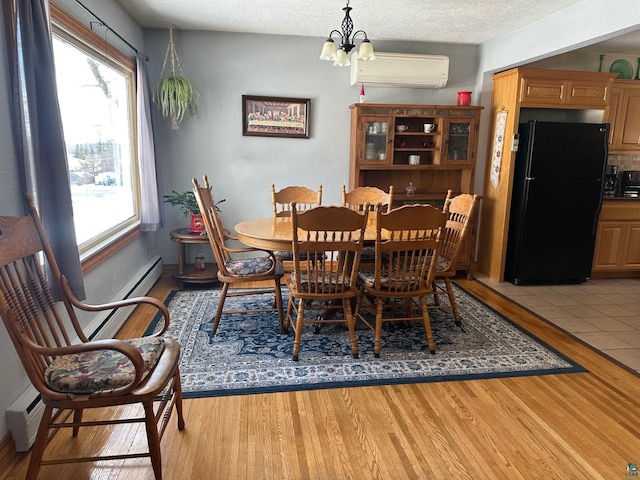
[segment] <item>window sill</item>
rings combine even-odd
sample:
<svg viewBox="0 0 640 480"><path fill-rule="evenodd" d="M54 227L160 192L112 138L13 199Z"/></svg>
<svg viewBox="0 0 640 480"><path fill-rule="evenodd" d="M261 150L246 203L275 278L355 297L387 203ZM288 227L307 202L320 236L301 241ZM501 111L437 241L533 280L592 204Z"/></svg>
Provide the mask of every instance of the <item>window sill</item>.
<svg viewBox="0 0 640 480"><path fill-rule="evenodd" d="M106 261L137 238L143 234L137 226L108 243L100 247L96 250L86 255L81 261L82 271L83 275L91 271Z"/></svg>

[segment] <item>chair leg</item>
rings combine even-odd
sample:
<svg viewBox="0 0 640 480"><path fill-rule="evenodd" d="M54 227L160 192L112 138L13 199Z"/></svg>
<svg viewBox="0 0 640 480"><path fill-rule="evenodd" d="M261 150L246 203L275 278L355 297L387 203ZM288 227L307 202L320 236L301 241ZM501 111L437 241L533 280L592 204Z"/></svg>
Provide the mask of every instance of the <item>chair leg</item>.
<svg viewBox="0 0 640 480"><path fill-rule="evenodd" d="M212 331L214 336L215 335L218 327L221 316L223 311L224 305L229 287L230 283L224 283L220 297Z"/></svg>
<svg viewBox="0 0 640 480"><path fill-rule="evenodd" d="M431 354L435 354L435 343L432 332L426 299L426 295L420 296L420 303L422 314L424 326L426 333L428 347Z"/></svg>
<svg viewBox="0 0 640 480"><path fill-rule="evenodd" d="M351 299L347 298L342 298L344 317L346 321L349 332L351 346L352 352L352 357L357 360L359 357L357 341L355 331L355 319L352 312L351 305Z"/></svg>
<svg viewBox="0 0 640 480"><path fill-rule="evenodd" d="M381 337L383 318L383 314L384 302L382 298L378 298L376 301L376 322L375 327L374 350L374 358L380 358L381 342Z"/></svg>
<svg viewBox="0 0 640 480"><path fill-rule="evenodd" d="M451 307L453 312L455 324L459 326L461 324L461 320L460 315L458 311L453 290L449 278L445 277L445 280L444 278L447 293Z"/></svg>
<svg viewBox="0 0 640 480"><path fill-rule="evenodd" d="M295 300L293 296L291 296L288 301L287 304L287 308L285 314L285 326L284 324L285 332L283 333L287 333L290 323L292 326L293 322L291 317L294 305Z"/></svg>
<svg viewBox="0 0 640 480"><path fill-rule="evenodd" d="M156 420L153 407L153 400L143 404L145 413L145 424L147 435L149 450L152 466L154 472L155 480L162 480L162 465L160 443Z"/></svg>
<svg viewBox="0 0 640 480"><path fill-rule="evenodd" d="M26 480L36 480L38 475L42 458L48 439L48 431L52 416L53 409L46 405L39 425L37 435L31 453L28 469L26 476Z"/></svg>
<svg viewBox="0 0 640 480"><path fill-rule="evenodd" d="M437 283L435 279L432 284L433 296L434 300L434 304L435 306L439 306L440 304L438 290Z"/></svg>
<svg viewBox="0 0 640 480"><path fill-rule="evenodd" d="M299 299L298 303L296 323L294 327L295 338L293 348L293 361L298 361L301 339L302 332L304 321L304 314L306 303L304 299Z"/></svg>
<svg viewBox="0 0 640 480"><path fill-rule="evenodd" d="M179 368L176 368L173 379L174 403L177 415L177 422L178 430L184 430L185 426L185 422L183 414L182 390L181 386L180 373Z"/></svg>
<svg viewBox="0 0 640 480"><path fill-rule="evenodd" d="M76 424L77 425L72 428L72 436L77 436L79 431L80 425L79 425L82 421L83 413L83 409L76 409L74 412L74 424Z"/></svg>
<svg viewBox="0 0 640 480"><path fill-rule="evenodd" d="M283 306L282 295L280 279L275 279L275 294L276 308L277 308L280 325L280 331L282 334L286 333L285 323L283 311Z"/></svg>

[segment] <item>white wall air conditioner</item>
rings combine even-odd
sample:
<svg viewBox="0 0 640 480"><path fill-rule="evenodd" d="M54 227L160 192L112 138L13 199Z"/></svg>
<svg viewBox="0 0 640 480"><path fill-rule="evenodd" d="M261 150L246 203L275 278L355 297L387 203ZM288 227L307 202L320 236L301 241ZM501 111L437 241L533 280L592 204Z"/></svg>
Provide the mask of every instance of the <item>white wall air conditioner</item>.
<svg viewBox="0 0 640 480"><path fill-rule="evenodd" d="M418 88L442 88L446 86L448 80L449 60L448 56L415 54L387 53L375 52L376 60L368 61L361 61L356 58L356 51L351 56L351 85L362 83L372 86L405 87Z"/></svg>

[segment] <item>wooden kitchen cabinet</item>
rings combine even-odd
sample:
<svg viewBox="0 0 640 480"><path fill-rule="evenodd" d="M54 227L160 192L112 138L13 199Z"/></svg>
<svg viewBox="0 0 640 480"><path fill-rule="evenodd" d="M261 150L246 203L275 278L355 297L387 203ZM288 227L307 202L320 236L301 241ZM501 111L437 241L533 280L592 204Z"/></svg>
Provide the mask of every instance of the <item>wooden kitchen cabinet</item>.
<svg viewBox="0 0 640 480"><path fill-rule="evenodd" d="M566 72L553 70L530 70L529 72L525 72L521 79L520 98L520 107L529 107L561 106L565 108L605 108L608 104L612 86L600 76L589 77L590 72L581 72L581 78L572 78L567 76Z"/></svg>
<svg viewBox="0 0 640 480"><path fill-rule="evenodd" d="M634 200L605 200L600 215L596 239L592 269L592 278L640 276L640 201Z"/></svg>
<svg viewBox="0 0 640 480"><path fill-rule="evenodd" d="M615 80L609 108L607 115L607 120L611 125L609 147L609 153L627 153L640 151L640 85L637 81L621 80Z"/></svg>
<svg viewBox="0 0 640 480"><path fill-rule="evenodd" d="M365 104L351 104L351 137L349 189L364 186L374 186L387 191L392 184L394 188L394 205L398 206L407 203L428 203L441 206L450 188L454 196L461 193L472 193L477 152L479 117L483 107L473 106ZM472 228L473 233L463 253L455 267L472 275L475 270L475 224ZM436 125L433 131L425 132L423 126L429 123ZM419 155L419 164L410 164L410 156ZM409 195L407 188L410 184L416 190Z"/></svg>

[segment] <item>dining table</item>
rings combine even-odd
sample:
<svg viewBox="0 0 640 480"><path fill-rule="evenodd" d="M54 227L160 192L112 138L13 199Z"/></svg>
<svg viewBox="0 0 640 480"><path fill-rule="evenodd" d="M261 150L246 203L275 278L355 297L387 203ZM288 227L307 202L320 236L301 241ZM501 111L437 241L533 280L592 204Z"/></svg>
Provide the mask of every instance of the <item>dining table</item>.
<svg viewBox="0 0 640 480"><path fill-rule="evenodd" d="M269 217L246 220L239 222L234 227L238 240L247 245L268 250L292 252L292 243L293 235L290 217ZM376 237L375 215L370 213L365 235L365 241L375 241Z"/></svg>

